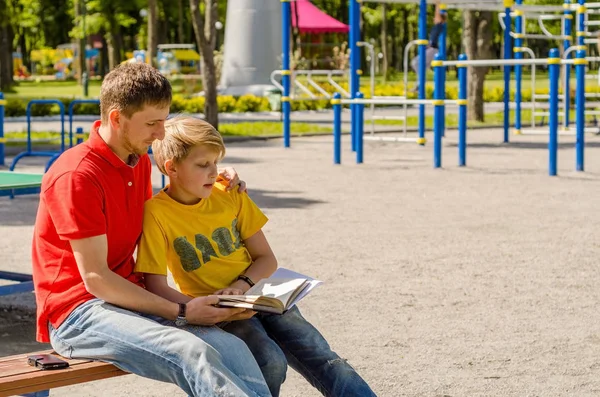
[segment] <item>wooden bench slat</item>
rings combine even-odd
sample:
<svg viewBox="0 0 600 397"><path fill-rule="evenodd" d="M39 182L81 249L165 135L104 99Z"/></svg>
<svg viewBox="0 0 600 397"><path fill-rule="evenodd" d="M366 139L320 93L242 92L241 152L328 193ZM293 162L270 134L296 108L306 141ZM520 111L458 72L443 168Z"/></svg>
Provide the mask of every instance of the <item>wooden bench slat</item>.
<svg viewBox="0 0 600 397"><path fill-rule="evenodd" d="M40 370L28 365L27 360L27 356L37 354L42 354L55 353L51 351L39 352L0 358L0 397L8 396L44 390L96 380L104 379L129 374L111 364L97 361L88 360L68 359L58 356L71 364L67 369L49 370Z"/></svg>

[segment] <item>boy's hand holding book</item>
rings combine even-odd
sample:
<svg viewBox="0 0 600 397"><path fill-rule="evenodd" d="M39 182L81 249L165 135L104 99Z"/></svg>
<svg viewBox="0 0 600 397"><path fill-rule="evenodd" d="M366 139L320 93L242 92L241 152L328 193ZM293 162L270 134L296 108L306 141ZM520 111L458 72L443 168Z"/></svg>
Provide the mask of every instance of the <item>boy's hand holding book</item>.
<svg viewBox="0 0 600 397"><path fill-rule="evenodd" d="M282 314L288 310L311 291L322 282L312 278L283 268L279 268L271 277L259 280L253 287L247 290L245 294L229 295L231 294L223 294L215 295L219 300L216 306L223 307L231 307L244 308L267 313ZM236 288L227 288L226 290L232 290Z"/></svg>

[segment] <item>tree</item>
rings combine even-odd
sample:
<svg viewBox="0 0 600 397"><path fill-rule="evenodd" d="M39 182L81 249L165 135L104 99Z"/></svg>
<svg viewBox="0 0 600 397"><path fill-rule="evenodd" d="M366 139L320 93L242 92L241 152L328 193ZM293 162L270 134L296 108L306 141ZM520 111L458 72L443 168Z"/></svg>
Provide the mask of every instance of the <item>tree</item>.
<svg viewBox="0 0 600 397"><path fill-rule="evenodd" d="M6 0L0 0L0 90L4 91L10 88L13 84L13 66L12 53L13 29L9 22L10 16L10 9L7 7Z"/></svg>
<svg viewBox="0 0 600 397"><path fill-rule="evenodd" d="M213 0L205 0L204 15L204 20L201 14L199 4L199 0L190 0L190 7L193 27L197 43L202 55L202 79L205 96L205 104L204 111L206 121L218 129L217 79L213 50L213 43L215 39L216 33L215 23L218 18L218 11L217 2Z"/></svg>
<svg viewBox="0 0 600 397"><path fill-rule="evenodd" d="M86 40L85 33L83 27L81 27L81 31L79 33L75 38L78 43L78 55L76 63L77 67L79 71L78 76L78 83L83 85L83 73L87 71L86 64ZM85 9L86 5L84 0L74 0L74 13L76 22L82 26L83 26L83 19L85 16L86 11Z"/></svg>
<svg viewBox="0 0 600 397"><path fill-rule="evenodd" d="M488 59L492 58L492 21L493 13L490 11L466 11L464 15L463 38L463 46L466 54L469 60L482 59ZM484 109L483 93L485 77L488 71L488 67L469 67L468 101L468 118L471 120L484 121L485 116Z"/></svg>
<svg viewBox="0 0 600 397"><path fill-rule="evenodd" d="M147 58L147 62L151 65L153 64L153 60L156 55L157 48L158 44L158 7L157 0L148 0L148 31Z"/></svg>

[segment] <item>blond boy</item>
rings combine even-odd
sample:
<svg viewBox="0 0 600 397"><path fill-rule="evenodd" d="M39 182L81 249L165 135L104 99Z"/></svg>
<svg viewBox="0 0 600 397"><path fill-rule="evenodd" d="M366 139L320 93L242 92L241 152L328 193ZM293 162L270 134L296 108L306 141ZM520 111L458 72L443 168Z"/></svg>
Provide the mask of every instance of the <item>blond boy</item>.
<svg viewBox="0 0 600 397"><path fill-rule="evenodd" d="M220 294L242 294L260 279L270 276L277 269L277 261L262 230L267 221L266 217L246 193L225 190L225 185L218 181L217 166L225 154L225 146L219 133L207 122L188 116L179 116L166 122L164 140L153 143L153 151L157 165L162 173L169 176L170 184L146 203L142 237L139 249L136 270L144 273L147 287L151 291L175 302L186 302L196 297ZM219 324L221 328L243 340L249 347L259 365L272 394L277 397L285 377L288 363L322 393L329 396L371 396L375 394L347 362L333 352L321 334L303 318L295 306L283 315L259 314L248 311L240 316L247 318ZM167 269L171 272L179 290L172 289L167 282Z"/></svg>

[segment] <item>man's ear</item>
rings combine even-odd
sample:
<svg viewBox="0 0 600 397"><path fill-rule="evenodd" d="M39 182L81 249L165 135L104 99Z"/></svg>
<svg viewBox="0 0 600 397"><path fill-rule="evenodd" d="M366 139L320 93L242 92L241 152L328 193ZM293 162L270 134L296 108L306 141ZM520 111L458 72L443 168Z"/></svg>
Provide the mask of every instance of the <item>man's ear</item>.
<svg viewBox="0 0 600 397"><path fill-rule="evenodd" d="M173 178L177 176L177 169L176 164L172 161L174 160L170 159L165 161L164 166L165 169L169 178Z"/></svg>
<svg viewBox="0 0 600 397"><path fill-rule="evenodd" d="M109 112L108 116L109 122L111 127L116 130L121 128L122 120L122 115L119 110L115 109L113 109Z"/></svg>

